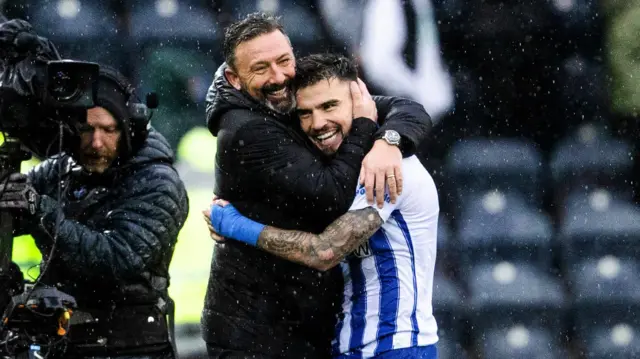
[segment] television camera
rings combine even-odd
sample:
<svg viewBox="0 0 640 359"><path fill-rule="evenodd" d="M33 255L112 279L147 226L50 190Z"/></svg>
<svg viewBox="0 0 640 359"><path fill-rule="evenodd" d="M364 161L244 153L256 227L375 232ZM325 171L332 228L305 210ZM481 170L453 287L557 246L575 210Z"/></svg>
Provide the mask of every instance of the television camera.
<svg viewBox="0 0 640 359"><path fill-rule="evenodd" d="M97 63L63 60L53 44L47 39L37 36L29 23L22 20L0 21L0 131L4 136L4 141L0 149L0 180L6 180L11 173L19 172L21 162L30 158L32 154L42 158L54 155L65 150L63 139L77 135L77 125L86 122L86 109L94 106L100 67ZM39 358L58 351L64 342L77 301L71 296L39 282L46 271L47 259L43 263L40 275L34 282L25 282L19 268L11 259L13 246L14 214L8 210L0 210L0 358ZM57 236L54 232L53 253Z"/></svg>

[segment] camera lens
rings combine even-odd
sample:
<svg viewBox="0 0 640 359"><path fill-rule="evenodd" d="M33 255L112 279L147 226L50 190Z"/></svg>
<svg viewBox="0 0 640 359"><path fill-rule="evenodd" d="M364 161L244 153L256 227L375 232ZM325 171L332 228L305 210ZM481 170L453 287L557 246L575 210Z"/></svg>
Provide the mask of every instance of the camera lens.
<svg viewBox="0 0 640 359"><path fill-rule="evenodd" d="M81 91L80 91L78 82L71 76L67 73L63 71L57 71L51 79L49 90L50 94L56 101L61 102L71 101L75 98L80 95Z"/></svg>

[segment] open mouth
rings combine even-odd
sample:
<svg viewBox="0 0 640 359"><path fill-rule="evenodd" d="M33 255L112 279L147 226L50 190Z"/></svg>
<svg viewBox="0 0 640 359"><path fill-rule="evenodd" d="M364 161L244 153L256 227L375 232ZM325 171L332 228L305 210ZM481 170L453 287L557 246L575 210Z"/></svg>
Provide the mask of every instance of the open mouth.
<svg viewBox="0 0 640 359"><path fill-rule="evenodd" d="M337 129L336 130L330 131L317 136L315 136L315 140L322 143L322 142L330 140L334 138L339 132Z"/></svg>
<svg viewBox="0 0 640 359"><path fill-rule="evenodd" d="M285 87L282 88L274 91L270 91L266 93L267 97L272 98L281 98L286 97L287 93L287 88Z"/></svg>

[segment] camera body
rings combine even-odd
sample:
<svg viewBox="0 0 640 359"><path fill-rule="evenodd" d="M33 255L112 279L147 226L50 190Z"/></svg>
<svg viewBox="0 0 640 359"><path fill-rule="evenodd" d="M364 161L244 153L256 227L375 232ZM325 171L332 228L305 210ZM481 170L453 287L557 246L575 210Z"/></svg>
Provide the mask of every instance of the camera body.
<svg viewBox="0 0 640 359"><path fill-rule="evenodd" d="M29 61L25 60L12 66L0 66L0 131L6 135L17 139L36 156L43 158L54 154L58 147L51 144L58 138L60 124L63 125L65 137L69 138L77 135L76 131L77 125L86 122L86 109L94 107L97 90L97 84L100 68L96 63L65 60L44 61L38 60Z"/></svg>
<svg viewBox="0 0 640 359"><path fill-rule="evenodd" d="M52 43L34 34L29 24L19 20L0 23L0 131L5 135L4 142L0 148L0 178L20 170L20 162L30 157L25 149L41 158L55 154L59 147L52 145L63 136L74 135L77 124L86 122L86 109L94 107L100 68L97 63L62 60ZM3 291L0 295L0 358L27 357L42 357L41 351L51 353L57 350L56 343L61 342L68 330L69 320L76 303L73 297L56 289L35 283L26 285L19 268L11 260L13 237L13 212L0 211L0 287Z"/></svg>
<svg viewBox="0 0 640 359"><path fill-rule="evenodd" d="M45 69L46 77L44 83L43 107L75 109L87 109L93 107L97 89L96 84L98 80L100 67L96 63L68 60L48 61Z"/></svg>

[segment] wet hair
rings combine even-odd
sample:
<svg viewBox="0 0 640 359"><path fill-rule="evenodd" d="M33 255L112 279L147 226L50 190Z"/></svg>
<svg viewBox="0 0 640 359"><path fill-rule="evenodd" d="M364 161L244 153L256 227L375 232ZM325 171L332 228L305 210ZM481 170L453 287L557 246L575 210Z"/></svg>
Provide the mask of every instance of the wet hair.
<svg viewBox="0 0 640 359"><path fill-rule="evenodd" d="M358 70L355 61L341 55L335 54L325 53L323 54L314 54L298 59L296 63L296 75L293 80L293 87L295 91L315 84L323 80L328 80L334 78L345 81L356 81L358 77Z"/></svg>
<svg viewBox="0 0 640 359"><path fill-rule="evenodd" d="M225 32L223 46L223 55L228 66L235 70L235 49L242 43L256 38L259 36L271 33L275 31L280 31L286 36L283 27L280 23L278 17L262 12L250 13L244 18L228 26Z"/></svg>

